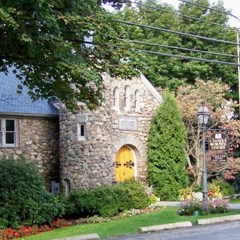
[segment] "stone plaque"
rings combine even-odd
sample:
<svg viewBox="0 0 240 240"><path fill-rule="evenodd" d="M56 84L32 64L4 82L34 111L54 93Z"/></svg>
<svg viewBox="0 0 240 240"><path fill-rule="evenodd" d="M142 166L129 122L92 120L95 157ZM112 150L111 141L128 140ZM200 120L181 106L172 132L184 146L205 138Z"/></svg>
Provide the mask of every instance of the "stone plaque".
<svg viewBox="0 0 240 240"><path fill-rule="evenodd" d="M119 120L119 129L122 130L126 130L137 131L138 129L137 122L137 118L133 117L120 117Z"/></svg>
<svg viewBox="0 0 240 240"><path fill-rule="evenodd" d="M86 123L88 119L88 116L85 114L77 114L77 122L80 123Z"/></svg>

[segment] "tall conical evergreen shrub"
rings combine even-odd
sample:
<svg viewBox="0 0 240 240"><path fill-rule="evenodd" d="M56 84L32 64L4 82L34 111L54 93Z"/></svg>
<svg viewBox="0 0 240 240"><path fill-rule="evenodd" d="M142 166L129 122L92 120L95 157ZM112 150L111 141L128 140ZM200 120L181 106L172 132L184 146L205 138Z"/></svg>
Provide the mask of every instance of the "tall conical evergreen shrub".
<svg viewBox="0 0 240 240"><path fill-rule="evenodd" d="M179 189L184 188L188 186L189 181L186 169L187 164L186 145L186 134L184 124L175 98L168 92L164 94L164 100L163 102L157 111L151 125L148 143L148 172L149 182L153 187L155 194L159 196L161 200L177 200Z"/></svg>

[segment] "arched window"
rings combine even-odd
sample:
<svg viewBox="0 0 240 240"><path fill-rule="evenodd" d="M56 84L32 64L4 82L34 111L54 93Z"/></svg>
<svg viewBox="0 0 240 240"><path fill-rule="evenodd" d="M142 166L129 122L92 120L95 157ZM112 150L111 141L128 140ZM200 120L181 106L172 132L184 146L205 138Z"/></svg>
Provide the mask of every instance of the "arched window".
<svg viewBox="0 0 240 240"><path fill-rule="evenodd" d="M124 98L124 102L125 110L130 110L130 90L129 86L125 86L124 91L125 89Z"/></svg>
<svg viewBox="0 0 240 240"><path fill-rule="evenodd" d="M136 90L135 93L135 111L140 111L140 94L139 90Z"/></svg>
<svg viewBox="0 0 240 240"><path fill-rule="evenodd" d="M116 110L117 109L118 111L119 107L119 90L116 86L116 88L114 88L113 93L113 104Z"/></svg>

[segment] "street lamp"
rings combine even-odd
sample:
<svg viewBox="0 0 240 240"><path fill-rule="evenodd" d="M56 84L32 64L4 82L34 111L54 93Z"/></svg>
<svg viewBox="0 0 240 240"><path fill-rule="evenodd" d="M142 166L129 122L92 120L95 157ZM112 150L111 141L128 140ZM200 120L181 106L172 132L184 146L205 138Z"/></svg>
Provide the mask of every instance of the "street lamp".
<svg viewBox="0 0 240 240"><path fill-rule="evenodd" d="M202 102L197 113L198 119L199 124L202 126L202 168L203 186L202 192L203 196L203 206L205 209L206 211L208 208L208 190L207 177L206 158L205 140L206 138L205 134L206 132L206 126L207 126L210 114L208 109L204 102Z"/></svg>

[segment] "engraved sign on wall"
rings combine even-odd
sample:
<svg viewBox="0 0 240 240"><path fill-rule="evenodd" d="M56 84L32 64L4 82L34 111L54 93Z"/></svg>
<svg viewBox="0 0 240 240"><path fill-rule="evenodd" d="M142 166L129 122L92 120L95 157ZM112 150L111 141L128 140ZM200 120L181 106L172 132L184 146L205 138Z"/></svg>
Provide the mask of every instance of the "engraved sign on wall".
<svg viewBox="0 0 240 240"><path fill-rule="evenodd" d="M137 122L137 118L133 117L120 117L119 120L119 129L122 130L128 130L137 131L138 129Z"/></svg>

